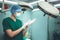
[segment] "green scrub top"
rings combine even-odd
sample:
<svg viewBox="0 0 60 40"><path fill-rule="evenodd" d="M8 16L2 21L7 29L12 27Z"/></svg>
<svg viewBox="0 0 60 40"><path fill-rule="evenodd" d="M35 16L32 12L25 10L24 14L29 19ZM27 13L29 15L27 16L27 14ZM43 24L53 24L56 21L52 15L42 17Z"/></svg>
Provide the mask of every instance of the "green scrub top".
<svg viewBox="0 0 60 40"><path fill-rule="evenodd" d="M7 35L6 30L8 29L12 29L10 30L14 31L20 28L21 26L22 28L22 21L17 19L16 18L16 22L15 22L9 17L4 19L2 24L3 24L4 36L4 40L23 40L23 31L22 31L18 34L12 38Z"/></svg>

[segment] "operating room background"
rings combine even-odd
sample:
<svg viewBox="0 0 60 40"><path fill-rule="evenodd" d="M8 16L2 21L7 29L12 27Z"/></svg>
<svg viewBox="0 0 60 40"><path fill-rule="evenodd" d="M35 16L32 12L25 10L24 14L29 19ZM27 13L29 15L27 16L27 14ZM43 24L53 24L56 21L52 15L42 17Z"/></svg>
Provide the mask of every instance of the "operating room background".
<svg viewBox="0 0 60 40"><path fill-rule="evenodd" d="M49 39L52 40L53 40L53 31L57 29L59 29L59 27L60 25L55 23L60 20L59 18L55 19L57 18L48 17L48 15L44 16L43 17L44 13L40 10L34 11L29 10L31 11L26 11L23 13L21 15L19 19L23 21L23 23L27 22L30 18L30 20L36 18L37 20L29 27L29 31L31 35L29 36L31 36L31 40L47 40L48 38L48 33L49 35ZM10 16L11 14L9 11L5 13L0 13L0 39L2 40L3 38L3 33L4 35L2 23L3 19Z"/></svg>
<svg viewBox="0 0 60 40"><path fill-rule="evenodd" d="M35 18L37 19L31 26L30 24L29 31L31 35L29 36L31 36L31 40L49 40L47 39L52 40L53 40L53 33L56 29L57 31L60 30L60 17L58 18L54 18L47 15L45 16L43 16L44 14L45 13L40 10L35 11L27 10L29 11L24 11L26 12L22 13L19 19L23 21L23 23L25 23L30 19L31 20ZM11 14L9 11L5 13L0 13L0 40L3 40L4 33L3 30L2 22L4 18L9 17ZM52 1L53 0L51 0L51 1ZM26 0L26 2L27 2L27 1ZM29 2L30 2L30 1L29 0Z"/></svg>

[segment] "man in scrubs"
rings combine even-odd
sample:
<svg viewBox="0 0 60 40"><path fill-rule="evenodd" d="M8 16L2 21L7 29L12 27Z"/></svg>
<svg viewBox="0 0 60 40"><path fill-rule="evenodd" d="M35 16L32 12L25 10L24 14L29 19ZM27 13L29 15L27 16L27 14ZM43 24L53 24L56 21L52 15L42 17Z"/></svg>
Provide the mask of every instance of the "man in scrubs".
<svg viewBox="0 0 60 40"><path fill-rule="evenodd" d="M10 10L12 14L11 17L8 17L3 20L2 24L3 24L4 36L4 40L23 40L23 37L27 31L29 25L24 26L22 25L22 21L16 18L20 17L21 12L20 14L22 8L18 5L14 5L10 8L12 9Z"/></svg>

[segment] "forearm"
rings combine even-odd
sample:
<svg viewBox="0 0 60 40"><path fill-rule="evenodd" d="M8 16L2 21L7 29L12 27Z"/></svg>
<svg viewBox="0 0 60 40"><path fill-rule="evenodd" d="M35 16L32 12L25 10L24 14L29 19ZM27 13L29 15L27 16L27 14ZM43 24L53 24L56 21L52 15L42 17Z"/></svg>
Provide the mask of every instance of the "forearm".
<svg viewBox="0 0 60 40"><path fill-rule="evenodd" d="M13 32L13 36L18 34L24 29L20 28L18 30L14 31Z"/></svg>
<svg viewBox="0 0 60 40"><path fill-rule="evenodd" d="M18 34L24 29L20 28L19 29L15 31L10 30L8 31L7 29L7 34L12 38Z"/></svg>

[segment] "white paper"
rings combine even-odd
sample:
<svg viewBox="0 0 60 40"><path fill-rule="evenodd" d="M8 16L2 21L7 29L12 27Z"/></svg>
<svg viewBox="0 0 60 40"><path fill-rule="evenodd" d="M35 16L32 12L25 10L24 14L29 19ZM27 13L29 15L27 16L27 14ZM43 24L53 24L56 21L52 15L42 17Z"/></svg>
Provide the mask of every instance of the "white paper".
<svg viewBox="0 0 60 40"><path fill-rule="evenodd" d="M36 21L36 19L32 19L34 20L30 20L23 25L23 26L30 25Z"/></svg>
<svg viewBox="0 0 60 40"><path fill-rule="evenodd" d="M32 20L28 23L30 25L36 21L36 19L34 19Z"/></svg>
<svg viewBox="0 0 60 40"><path fill-rule="evenodd" d="M24 28L27 24L28 26L28 23L32 20L28 20L28 22L26 22L23 26Z"/></svg>

